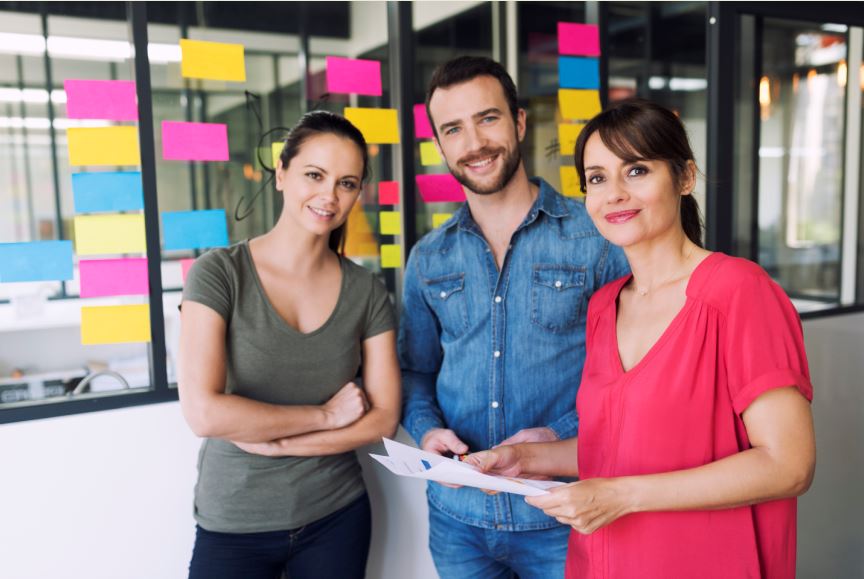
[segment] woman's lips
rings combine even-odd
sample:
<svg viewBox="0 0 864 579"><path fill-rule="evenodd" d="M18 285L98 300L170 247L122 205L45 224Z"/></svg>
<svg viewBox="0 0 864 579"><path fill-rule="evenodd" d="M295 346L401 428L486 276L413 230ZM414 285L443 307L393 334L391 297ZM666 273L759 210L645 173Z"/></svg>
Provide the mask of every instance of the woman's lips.
<svg viewBox="0 0 864 579"><path fill-rule="evenodd" d="M606 221L613 224L619 224L627 222L638 214L640 210L629 210L625 211L620 211L612 213L605 215Z"/></svg>

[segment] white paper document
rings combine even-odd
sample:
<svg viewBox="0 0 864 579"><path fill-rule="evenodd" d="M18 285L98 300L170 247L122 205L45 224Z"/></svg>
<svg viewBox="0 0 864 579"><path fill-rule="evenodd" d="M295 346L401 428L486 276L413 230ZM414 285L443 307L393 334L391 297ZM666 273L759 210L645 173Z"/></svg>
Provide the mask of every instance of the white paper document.
<svg viewBox="0 0 864 579"><path fill-rule="evenodd" d="M425 451L384 438L383 441L389 456L383 456L370 453L372 457L393 473L399 475L496 491L512 493L527 496L535 496L548 494L548 489L565 484L557 481L542 481L485 474L472 465Z"/></svg>

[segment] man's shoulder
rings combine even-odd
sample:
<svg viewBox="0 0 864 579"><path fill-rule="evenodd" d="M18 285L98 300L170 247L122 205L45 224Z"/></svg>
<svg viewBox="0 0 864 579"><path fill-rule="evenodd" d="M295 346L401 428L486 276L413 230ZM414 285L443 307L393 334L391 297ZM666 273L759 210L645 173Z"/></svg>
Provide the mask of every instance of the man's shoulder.
<svg viewBox="0 0 864 579"><path fill-rule="evenodd" d="M445 222L439 226L422 236L415 245L412 251L417 251L424 254L437 253L448 246L454 243L454 235L458 226L458 221L461 210L458 211Z"/></svg>

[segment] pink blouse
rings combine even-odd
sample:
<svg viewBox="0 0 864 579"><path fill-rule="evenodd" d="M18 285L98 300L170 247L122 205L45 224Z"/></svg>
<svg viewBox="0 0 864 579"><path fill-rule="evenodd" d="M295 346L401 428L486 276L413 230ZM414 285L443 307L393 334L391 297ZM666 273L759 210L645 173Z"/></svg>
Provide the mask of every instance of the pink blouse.
<svg viewBox="0 0 864 579"><path fill-rule="evenodd" d="M587 357L576 404L580 418L578 460L581 479L660 473L701 466L751 447L741 415L758 396L773 388L793 386L808 400L813 400L800 319L785 293L757 264L715 252L698 265L688 282L686 303L656 343L638 364L625 373L619 358L616 330L617 296L630 277L621 278L601 288L590 300L587 328ZM588 536L571 532L566 570L569 579L600 578L789 578L795 575L797 500L792 498L724 510L638 513L626 516Z"/></svg>

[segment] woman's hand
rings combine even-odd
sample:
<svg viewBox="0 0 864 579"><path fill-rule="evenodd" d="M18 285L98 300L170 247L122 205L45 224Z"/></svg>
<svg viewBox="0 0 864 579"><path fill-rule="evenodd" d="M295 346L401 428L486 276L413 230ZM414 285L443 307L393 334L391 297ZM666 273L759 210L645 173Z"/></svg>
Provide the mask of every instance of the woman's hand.
<svg viewBox="0 0 864 579"><path fill-rule="evenodd" d="M247 443L232 441L236 446L247 453L271 457L282 456L284 455L280 452L281 448L278 440L273 441L258 443Z"/></svg>
<svg viewBox="0 0 864 579"><path fill-rule="evenodd" d="M523 476L523 469L520 459L521 458L518 446L511 445L497 446L496 448L471 454L464 458L464 462L478 468L482 471L491 474L512 477L516 477Z"/></svg>
<svg viewBox="0 0 864 579"><path fill-rule="evenodd" d="M338 429L350 425L359 419L367 412L369 405L363 390L353 382L348 382L321 407L325 412L328 429Z"/></svg>
<svg viewBox="0 0 864 579"><path fill-rule="evenodd" d="M627 478L611 479L596 478L573 483L552 489L548 495L525 497L527 503L540 509L560 522L570 526L579 533L589 534L634 511L632 504L632 494L628 488Z"/></svg>

